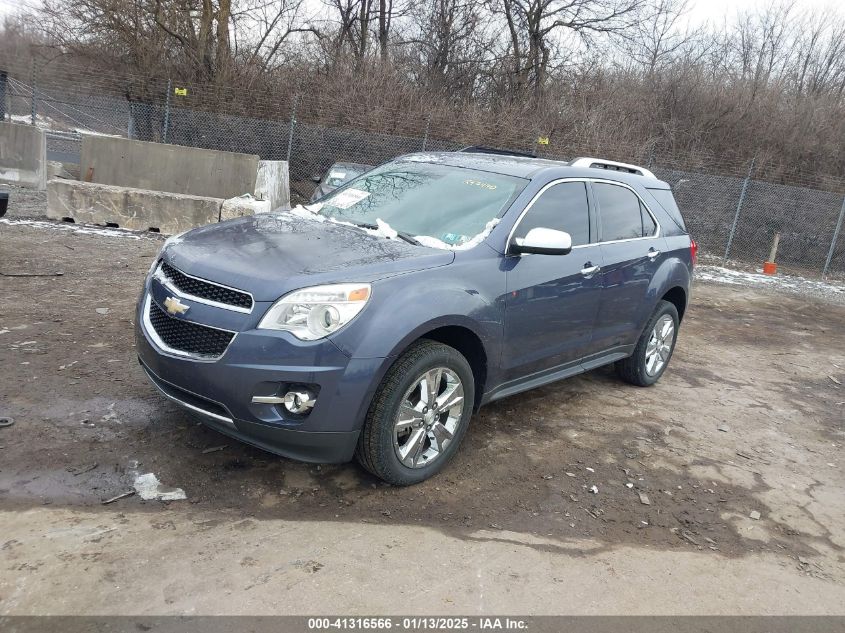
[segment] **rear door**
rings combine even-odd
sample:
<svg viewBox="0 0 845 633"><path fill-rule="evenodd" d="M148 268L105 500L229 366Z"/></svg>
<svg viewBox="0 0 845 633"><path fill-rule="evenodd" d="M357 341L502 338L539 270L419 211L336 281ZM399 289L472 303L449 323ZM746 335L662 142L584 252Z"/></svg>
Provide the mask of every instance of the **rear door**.
<svg viewBox="0 0 845 633"><path fill-rule="evenodd" d="M614 352L625 353L625 347L635 343L657 299L648 295L651 280L665 257L665 245L657 222L649 209L632 188L622 184L602 181L590 183L598 212L601 255L603 261L601 276L603 290L601 305L598 311L594 336L594 352L598 355ZM589 367L589 359L584 364Z"/></svg>
<svg viewBox="0 0 845 633"><path fill-rule="evenodd" d="M601 251L597 243L597 228L591 217L586 181L564 181L548 185L532 203L514 229L511 239L524 237L530 229L540 227L566 231L572 236L573 250L567 255L524 254L518 257L507 257L505 263L508 268L505 322L505 337L503 365L507 379L513 379L578 362L589 347L601 293Z"/></svg>

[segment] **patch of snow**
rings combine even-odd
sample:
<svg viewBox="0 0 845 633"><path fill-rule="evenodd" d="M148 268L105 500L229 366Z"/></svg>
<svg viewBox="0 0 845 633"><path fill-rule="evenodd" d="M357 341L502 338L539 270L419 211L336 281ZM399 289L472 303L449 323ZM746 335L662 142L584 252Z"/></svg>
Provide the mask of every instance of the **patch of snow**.
<svg viewBox="0 0 845 633"><path fill-rule="evenodd" d="M415 236L415 239L425 246L448 250L468 250L476 246L482 242L489 236L493 229L499 222L499 218L494 218L488 222L482 232L468 240L454 245L430 236Z"/></svg>
<svg viewBox="0 0 845 633"><path fill-rule="evenodd" d="M83 135L95 136L114 137L121 137L122 135L118 134L106 133L84 128L73 128L73 132Z"/></svg>
<svg viewBox="0 0 845 633"><path fill-rule="evenodd" d="M322 222L328 219L317 212L322 208L322 202L309 205L299 205L282 213L285 214L292 215L296 217L314 220Z"/></svg>
<svg viewBox="0 0 845 633"><path fill-rule="evenodd" d="M135 477L133 486L140 497L145 500L157 500L166 501L183 500L187 498L185 492L180 488L163 488L161 483L153 473L148 473Z"/></svg>
<svg viewBox="0 0 845 633"><path fill-rule="evenodd" d="M39 114L37 114L35 123L36 127L44 129L51 128L53 123L52 119L46 118ZM32 119L30 114L20 115L13 115L10 115L12 122L27 124L32 124Z"/></svg>
<svg viewBox="0 0 845 633"><path fill-rule="evenodd" d="M35 228L67 231L79 234L85 234L96 235L106 237L118 237L132 239L151 239L126 229L112 228L104 228L96 225L74 224L69 224L53 222L21 219L22 220L16 220L5 218L0 219L0 224L15 225L22 225L31 226Z"/></svg>
<svg viewBox="0 0 845 633"><path fill-rule="evenodd" d="M809 279L805 277L781 274L769 275L744 271L709 265L698 265L695 270L695 280L732 285L737 285L788 291L800 293L812 294L845 298L845 286L820 280Z"/></svg>
<svg viewBox="0 0 845 633"><path fill-rule="evenodd" d="M444 159L441 155L428 153L419 153L413 154L407 156L403 156L398 159L402 162L440 162Z"/></svg>

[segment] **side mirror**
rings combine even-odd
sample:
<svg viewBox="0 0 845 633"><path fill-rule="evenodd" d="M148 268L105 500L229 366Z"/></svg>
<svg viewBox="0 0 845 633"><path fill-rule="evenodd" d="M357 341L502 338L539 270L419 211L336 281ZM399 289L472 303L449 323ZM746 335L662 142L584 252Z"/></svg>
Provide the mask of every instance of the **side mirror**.
<svg viewBox="0 0 845 633"><path fill-rule="evenodd" d="M567 232L546 228L537 227L530 230L524 238L515 238L509 248L509 253L514 254L530 253L552 255L566 255L572 251L572 237Z"/></svg>
<svg viewBox="0 0 845 633"><path fill-rule="evenodd" d="M319 184L321 181L321 176L317 175L314 175L309 179L313 182L317 184Z"/></svg>

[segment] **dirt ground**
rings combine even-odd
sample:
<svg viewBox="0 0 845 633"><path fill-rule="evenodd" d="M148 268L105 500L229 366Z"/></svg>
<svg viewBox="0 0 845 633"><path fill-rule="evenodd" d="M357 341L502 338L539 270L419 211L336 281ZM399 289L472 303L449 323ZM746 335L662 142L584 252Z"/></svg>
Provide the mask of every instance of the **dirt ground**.
<svg viewBox="0 0 845 633"><path fill-rule="evenodd" d="M0 433L0 614L220 613L845 613L845 505L842 446L845 441L845 306L801 295L697 283L670 369L658 385L647 390L626 386L607 368L497 402L478 413L455 460L440 476L412 488L390 488L353 465L313 466L277 458L206 429L156 393L140 371L133 347L133 308L145 273L164 238L153 235L112 236L74 232L81 227L0 224L0 413L16 421ZM136 494L103 506L102 501L130 490L135 472L153 472L164 484L184 489L187 501L142 501Z"/></svg>

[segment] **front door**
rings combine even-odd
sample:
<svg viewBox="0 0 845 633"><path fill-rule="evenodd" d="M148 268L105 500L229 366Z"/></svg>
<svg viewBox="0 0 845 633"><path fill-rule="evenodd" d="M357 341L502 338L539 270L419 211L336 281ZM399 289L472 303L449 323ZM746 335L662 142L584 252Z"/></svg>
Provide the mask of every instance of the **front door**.
<svg viewBox="0 0 845 633"><path fill-rule="evenodd" d="M523 237L533 228L541 227L565 231L572 236L573 250L567 255L524 254L512 260L507 276L507 295L505 315L505 337L503 365L507 381L570 365L575 365L590 348L592 332L602 292L601 274L602 258L600 246L595 243L595 225L592 221L585 181L565 181L550 185L534 200L514 231L512 239Z"/></svg>

